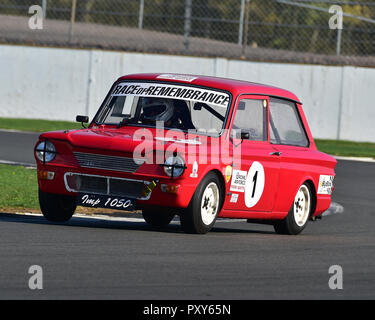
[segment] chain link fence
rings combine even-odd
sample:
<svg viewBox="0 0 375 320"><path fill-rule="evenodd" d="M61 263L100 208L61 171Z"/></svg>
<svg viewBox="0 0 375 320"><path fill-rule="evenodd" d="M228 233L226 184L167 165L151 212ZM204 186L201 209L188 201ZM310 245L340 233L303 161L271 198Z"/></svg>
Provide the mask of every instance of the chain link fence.
<svg viewBox="0 0 375 320"><path fill-rule="evenodd" d="M331 64L350 64L368 66L375 66L375 1L293 0L0 0L0 42L5 43L29 44L109 49L142 52L182 54L249 59L260 61L277 61ZM340 7L343 12L343 29L329 29L329 21L338 22L337 12L328 12L332 4Z"/></svg>

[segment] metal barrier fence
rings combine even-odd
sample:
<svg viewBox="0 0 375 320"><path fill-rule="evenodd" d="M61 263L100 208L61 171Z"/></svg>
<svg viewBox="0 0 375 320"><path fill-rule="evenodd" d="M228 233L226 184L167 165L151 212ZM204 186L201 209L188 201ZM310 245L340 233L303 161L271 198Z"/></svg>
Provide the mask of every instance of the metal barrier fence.
<svg viewBox="0 0 375 320"><path fill-rule="evenodd" d="M218 56L259 60L273 60L294 62L355 64L375 66L375 1L325 0L0 0L0 41L8 43L23 43L61 46L88 47L146 52ZM340 29L340 18L344 23Z"/></svg>

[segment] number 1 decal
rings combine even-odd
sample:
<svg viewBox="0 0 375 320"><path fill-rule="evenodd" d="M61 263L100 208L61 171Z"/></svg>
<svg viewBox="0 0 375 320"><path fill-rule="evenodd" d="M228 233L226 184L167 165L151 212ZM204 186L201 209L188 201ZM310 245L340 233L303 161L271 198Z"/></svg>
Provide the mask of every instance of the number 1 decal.
<svg viewBox="0 0 375 320"><path fill-rule="evenodd" d="M253 178L253 187L252 196L250 197L254 198L256 186L258 171L256 171Z"/></svg>
<svg viewBox="0 0 375 320"><path fill-rule="evenodd" d="M264 189L265 179L264 169L261 163L254 161L251 166L248 172L245 185L245 205L249 208L255 206L260 199L262 195Z"/></svg>

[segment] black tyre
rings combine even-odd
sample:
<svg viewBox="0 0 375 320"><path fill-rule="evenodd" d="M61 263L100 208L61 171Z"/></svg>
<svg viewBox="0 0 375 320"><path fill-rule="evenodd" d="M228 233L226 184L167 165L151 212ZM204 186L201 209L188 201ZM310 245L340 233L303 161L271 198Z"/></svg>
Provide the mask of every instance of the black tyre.
<svg viewBox="0 0 375 320"><path fill-rule="evenodd" d="M296 235L302 232L306 225L311 214L312 202L312 195L311 190L307 183L302 184L297 193L293 202L293 204L286 218L274 224L274 228L277 234L281 234Z"/></svg>
<svg viewBox="0 0 375 320"><path fill-rule="evenodd" d="M152 209L146 208L148 209L142 209L142 214L145 221L152 226L157 227L165 227L171 222L175 215L175 213L170 210L162 208L158 209L157 208Z"/></svg>
<svg viewBox="0 0 375 320"><path fill-rule="evenodd" d="M222 203L224 198L222 185L218 177L215 173L211 172L206 175L198 186L187 208L180 214L181 226L186 233L205 234L212 228L220 211Z"/></svg>
<svg viewBox="0 0 375 320"><path fill-rule="evenodd" d="M69 220L75 212L76 206L76 197L74 196L63 195L47 193L39 189L39 201L41 210L45 218L50 221L55 222L65 222Z"/></svg>

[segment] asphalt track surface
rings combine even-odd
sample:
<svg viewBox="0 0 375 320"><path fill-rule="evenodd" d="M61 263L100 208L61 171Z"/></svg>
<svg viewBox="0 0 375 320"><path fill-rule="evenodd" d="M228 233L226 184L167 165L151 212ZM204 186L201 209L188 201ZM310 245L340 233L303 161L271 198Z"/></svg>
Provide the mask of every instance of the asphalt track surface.
<svg viewBox="0 0 375 320"><path fill-rule="evenodd" d="M163 230L152 229L141 220L115 220L75 217L65 224L48 223L42 216L25 216L4 213L0 214L0 299L206 299L375 299L375 203L375 163L369 163L339 160L333 200L345 207L343 212L325 215L321 221L310 222L302 234L297 236L276 235L271 226L249 224L243 221L218 221L212 231L205 235L189 235L182 232L177 221ZM36 135L0 132L0 159L33 163L32 149ZM27 271L31 265L40 265L43 269L43 290L30 290L28 286L30 275ZM331 265L340 265L343 271L343 289L331 290L328 285Z"/></svg>

